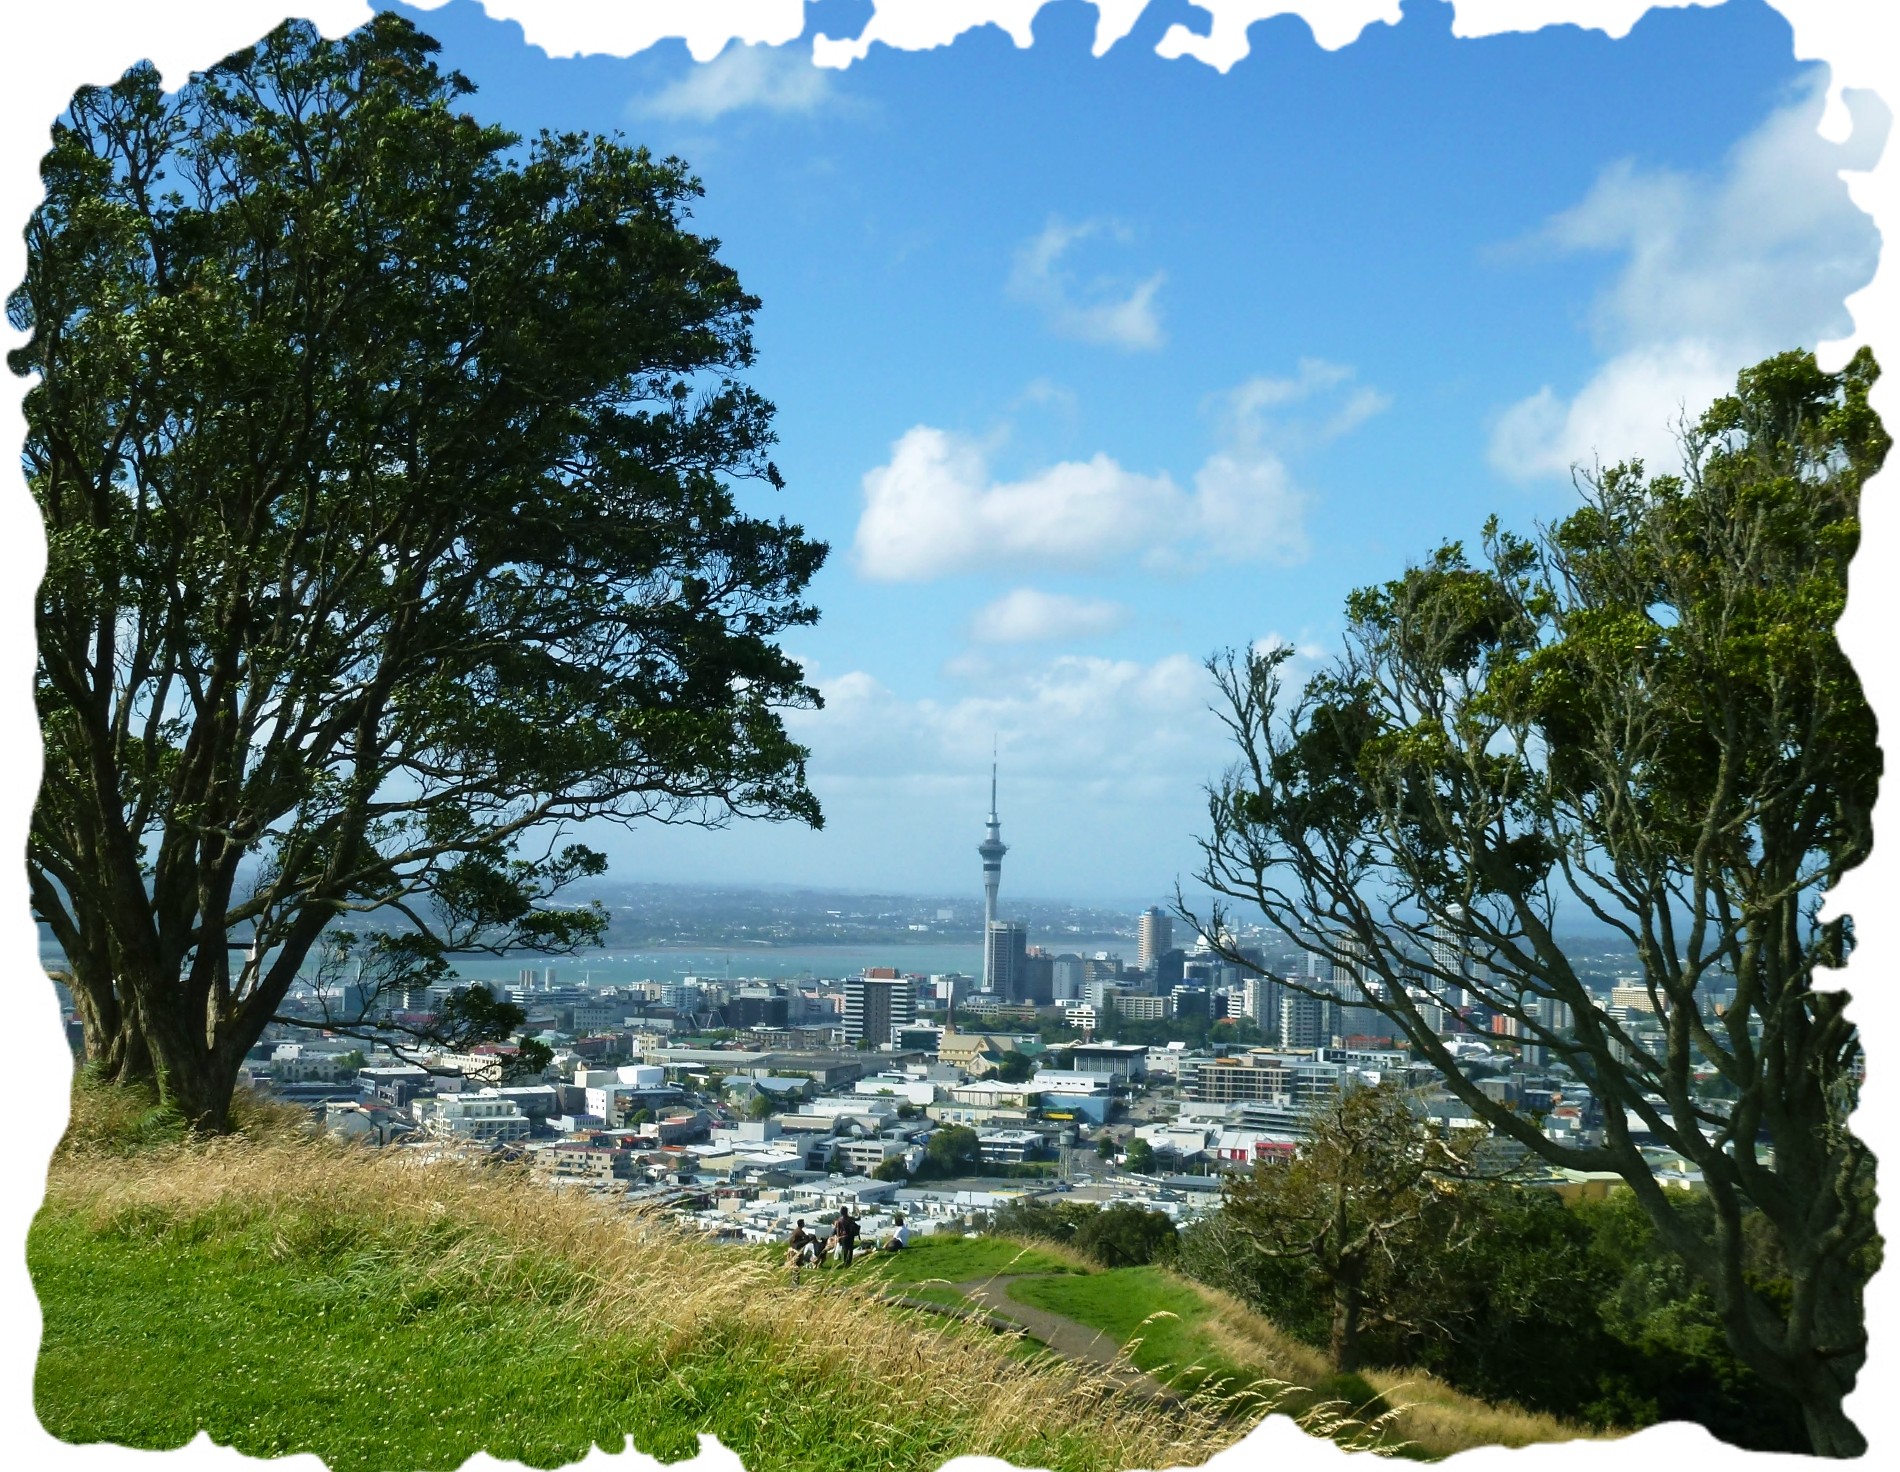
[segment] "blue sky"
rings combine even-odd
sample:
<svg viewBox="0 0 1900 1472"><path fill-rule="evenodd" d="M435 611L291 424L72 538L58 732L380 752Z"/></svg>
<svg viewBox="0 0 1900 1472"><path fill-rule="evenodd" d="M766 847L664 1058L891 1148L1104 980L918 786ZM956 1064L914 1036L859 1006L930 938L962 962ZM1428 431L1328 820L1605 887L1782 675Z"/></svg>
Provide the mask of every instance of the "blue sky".
<svg viewBox="0 0 1900 1472"><path fill-rule="evenodd" d="M1452 38L1449 6L1413 0L1402 19L1329 53L1296 18L1257 23L1231 70L1155 53L1170 25L1207 29L1195 6L1158 0L1098 59L1093 5L1061 0L1041 10L1030 49L987 27L931 52L872 47L846 69L814 67L812 36L855 37L870 13L863 3L808 5L805 37L779 48L734 45L705 64L671 41L629 58L552 59L467 0L409 13L479 87L472 110L515 127L613 131L689 161L707 188L695 219L762 302L754 383L777 404L784 494L756 497L833 545L813 593L824 620L786 640L827 696L827 710L793 720L829 821L823 834L749 823L722 833L596 833L623 877L974 891L992 733L1001 747L1006 893L1148 903L1192 869L1202 787L1226 762L1200 660L1222 646L1285 639L1310 666L1334 647L1344 595L1498 515L1520 528L1572 505L1571 463L1669 452L1667 425L1768 352L1846 334L1845 296L1872 278L1879 241L1837 175L1878 155L1887 114L1863 96L1845 146L1818 138L1824 73L1794 62L1787 23L1755 0L1648 14L1623 40L1569 27L1471 41Z"/></svg>

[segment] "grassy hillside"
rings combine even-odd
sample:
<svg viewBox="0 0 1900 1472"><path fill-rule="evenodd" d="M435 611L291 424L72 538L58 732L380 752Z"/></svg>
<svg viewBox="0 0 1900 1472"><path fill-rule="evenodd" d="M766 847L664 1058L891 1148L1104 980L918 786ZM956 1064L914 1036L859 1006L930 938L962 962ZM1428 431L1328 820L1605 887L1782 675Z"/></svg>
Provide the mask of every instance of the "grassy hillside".
<svg viewBox="0 0 1900 1472"><path fill-rule="evenodd" d="M699 1432L715 1433L753 1469L934 1468L958 1454L992 1454L1029 1467L1096 1469L1197 1464L1240 1437L1265 1409L1258 1396L1159 1401L1119 1390L1099 1366L1072 1363L976 1325L896 1307L893 1296L957 1299L952 1284L1005 1273L1036 1292L1075 1283L1123 1313L1134 1279L1093 1271L1067 1253L988 1239L940 1241L845 1272L809 1272L794 1286L773 1253L719 1247L507 1171L460 1164L418 1166L397 1156L311 1139L281 1115L255 1114L242 1137L185 1143L131 1100L81 1095L27 1248L46 1323L34 1394L43 1424L61 1439L173 1448L199 1431L254 1456L313 1451L336 1470L456 1467L477 1449L546 1468L625 1441L666 1460L694 1454ZM1165 1350L1204 1361L1213 1334L1234 1366L1260 1379L1272 1326L1236 1329L1211 1295L1175 1321L1203 1337ZM1436 1434L1408 1450L1430 1454L1471 1442ZM1316 1426L1338 1420L1305 1395L1297 1405ZM1366 1428L1347 1425L1334 1434L1367 1441ZM1150 1325L1151 1363L1164 1352Z"/></svg>

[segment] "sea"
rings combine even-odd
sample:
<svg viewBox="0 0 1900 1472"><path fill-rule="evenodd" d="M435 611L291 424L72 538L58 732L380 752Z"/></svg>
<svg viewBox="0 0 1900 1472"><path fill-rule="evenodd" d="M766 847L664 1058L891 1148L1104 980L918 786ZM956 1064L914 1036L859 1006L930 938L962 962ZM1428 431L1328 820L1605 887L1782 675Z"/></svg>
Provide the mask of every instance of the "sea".
<svg viewBox="0 0 1900 1472"><path fill-rule="evenodd" d="M551 977L555 984L601 987L644 981L673 981L695 976L715 980L838 980L875 967L893 967L904 973L980 975L982 957L979 945L920 942L786 946L691 946L638 949L608 948L556 957L523 953L497 957L468 955L451 958L460 979L515 986L529 970L538 981ZM1130 937L1065 935L1037 941L1054 954L1072 953L1088 957L1104 952L1133 961L1136 947ZM58 947L42 940L41 961L48 969L62 967L64 958Z"/></svg>
<svg viewBox="0 0 1900 1472"><path fill-rule="evenodd" d="M981 947L975 944L891 943L788 946L685 947L632 950L605 949L566 956L456 957L455 971L466 980L518 984L523 971L533 970L539 980L551 974L556 985L606 986L642 981L665 981L696 977L717 980L834 980L857 975L867 968L890 967L905 973L979 975L982 963ZM1135 945L1128 937L1063 935L1038 942L1054 954L1072 953L1090 957L1102 951L1134 961Z"/></svg>

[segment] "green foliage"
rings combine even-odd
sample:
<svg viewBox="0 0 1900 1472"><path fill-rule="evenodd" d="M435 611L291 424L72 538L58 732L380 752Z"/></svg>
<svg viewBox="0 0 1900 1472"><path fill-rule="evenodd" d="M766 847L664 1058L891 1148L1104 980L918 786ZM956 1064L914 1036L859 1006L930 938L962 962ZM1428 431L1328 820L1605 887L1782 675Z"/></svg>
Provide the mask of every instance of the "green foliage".
<svg viewBox="0 0 1900 1472"><path fill-rule="evenodd" d="M1634 1428L1673 1418L1695 1421L1726 1441L1757 1450L1804 1450L1807 1444L1798 1406L1763 1383L1731 1351L1707 1292L1685 1270L1628 1191L1570 1208L1545 1189L1477 1182L1458 1185L1407 1241L1395 1274L1380 1283L1362 1335L1364 1363L1428 1370L1467 1393L1608 1428ZM1181 1272L1240 1297L1283 1329L1318 1347L1329 1344L1333 1305L1325 1282L1296 1264L1249 1253L1230 1213L1223 1210L1183 1230L1174 1265ZM1685 1197L1676 1209L1706 1226L1707 1201Z"/></svg>
<svg viewBox="0 0 1900 1472"><path fill-rule="evenodd" d="M526 141L462 111L473 84L435 66L436 43L387 13L334 42L293 21L168 94L151 65L76 95L43 164L46 198L27 227L28 268L8 315L31 338L9 361L27 375L25 471L46 523L48 564L39 592L37 696L47 760L28 850L33 904L69 957L90 1055L148 1078L198 1126L222 1128L237 1063L271 1018L326 926L344 914L398 904L416 949L387 958L410 978L469 948L570 949L599 937L604 914L557 899L567 884L603 871L600 853L550 840L582 820L721 822L732 816L821 821L779 712L819 701L775 636L817 617L802 595L826 552L797 527L740 512L734 481L778 486L771 405L744 384L757 301L687 222L701 187L682 164L605 138L544 134ZM229 935L257 940L256 958L233 965Z"/></svg>
<svg viewBox="0 0 1900 1472"><path fill-rule="evenodd" d="M517 1037L515 1055L504 1065L503 1081L528 1080L540 1080L552 1064L554 1051L547 1045L529 1037Z"/></svg>
<svg viewBox="0 0 1900 1472"><path fill-rule="evenodd" d="M1080 1227L1098 1214L1100 1208L1090 1203L1056 1200L1019 1199L1012 1201L997 1211L992 1219L991 1230L1000 1235L1039 1239L1066 1245L1072 1243Z"/></svg>
<svg viewBox="0 0 1900 1472"><path fill-rule="evenodd" d="M1127 1204L1117 1204L1104 1208L1080 1223L1071 1241L1073 1247L1108 1268L1134 1267L1171 1259L1177 1231L1166 1214Z"/></svg>
<svg viewBox="0 0 1900 1472"><path fill-rule="evenodd" d="M900 1156L892 1156L879 1163L871 1172L873 1179L888 1182L908 1179L904 1157Z"/></svg>
<svg viewBox="0 0 1900 1472"><path fill-rule="evenodd" d="M932 1133L926 1145L924 1161L920 1174L941 1177L963 1174L975 1168L980 1163L980 1144L976 1132L968 1127L952 1125L941 1127Z"/></svg>
<svg viewBox="0 0 1900 1472"><path fill-rule="evenodd" d="M1624 1177L1663 1241L1707 1292L1733 1352L1767 1382L1798 1388L1813 1451L1856 1456L1866 1445L1841 1408L1864 1357L1863 1286L1876 1245L1872 1156L1850 1130L1861 1046L1842 991L1815 987L1815 968L1839 966L1853 942L1846 920L1820 921L1821 898L1867 855L1881 764L1873 715L1835 635L1859 534L1860 494L1891 444L1867 402L1879 368L1864 348L1838 374L1823 373L1810 352L1783 353L1754 366L1683 435L1683 472L1657 475L1632 460L1581 477L1582 506L1532 538L1486 524L1480 550L1449 542L1397 577L1349 598L1343 655L1296 691L1284 685L1285 650L1211 661L1241 758L1212 795L1201 880L1217 896L1256 906L1281 936L1369 982L1358 1001L1385 1014L1479 1120L1550 1163ZM1606 1138L1585 1148L1555 1139L1478 1088L1443 1044L1433 1011L1469 994L1613 1100ZM1654 1038L1637 1038L1585 983L1556 939L1563 905L1590 916L1627 942L1670 1025ZM1716 1205L1714 1228L1698 1231L1674 1211L1635 1139L1640 1131L1694 1164ZM1745 1267L1751 1249L1739 1223L1764 1215L1803 1292L1782 1295ZM1733 1108L1711 1110L1688 1081L1712 1069ZM1218 936L1228 920L1218 906L1196 926ZM1447 948L1477 963L1447 967ZM1718 1014L1710 992L1733 992Z"/></svg>
<svg viewBox="0 0 1900 1472"><path fill-rule="evenodd" d="M1156 1158L1154 1149L1150 1142L1136 1135L1128 1140L1125 1155L1125 1165L1128 1170L1138 1173L1148 1173L1154 1171Z"/></svg>
<svg viewBox="0 0 1900 1472"><path fill-rule="evenodd" d="M995 1080L1005 1083L1022 1083L1031 1080L1036 1072L1036 1061L1027 1054L1012 1050L1004 1053L992 1076Z"/></svg>

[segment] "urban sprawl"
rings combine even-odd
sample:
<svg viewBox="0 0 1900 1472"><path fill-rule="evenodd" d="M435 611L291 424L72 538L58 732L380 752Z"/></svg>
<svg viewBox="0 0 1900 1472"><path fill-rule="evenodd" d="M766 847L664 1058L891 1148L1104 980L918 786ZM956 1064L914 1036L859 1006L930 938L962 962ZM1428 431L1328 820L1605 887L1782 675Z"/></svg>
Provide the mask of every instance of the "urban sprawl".
<svg viewBox="0 0 1900 1472"><path fill-rule="evenodd" d="M241 1085L309 1108L332 1135L426 1158L465 1153L523 1162L550 1185L671 1212L682 1222L728 1242L784 1240L797 1219L821 1219L848 1205L874 1235L901 1213L915 1233L980 1230L1001 1207L1038 1198L1145 1207L1183 1223L1218 1205L1221 1175L1294 1154L1315 1115L1355 1088L1402 1080L1419 1110L1447 1130L1482 1127L1375 1007L1365 1005L1350 967L1305 956L1298 975L1255 934L1223 935L1224 959L1201 937L1177 947L1172 913L1154 907L1137 917L1135 955L1056 953L1032 943L1025 923L996 918L1003 846L993 787L983 858L985 913L981 977L871 967L839 978L797 981L691 977L598 986L557 982L554 967L525 967L505 995L528 1014L524 1032L553 1051L541 1075L522 1077L514 1044L480 1044L458 1054L402 1044L454 990L448 983L367 1000L348 985L300 988L286 1008L307 1023L275 1022L248 1058ZM1602 1137L1601 1103L1585 1082L1473 997L1439 989L1420 1009L1478 1086L1567 1143L1591 1144ZM1520 1181L1582 1196L1604 1193L1611 1182L1542 1165L1499 1138L1494 1158ZM1605 1006L1639 1046L1659 1024L1647 986L1604 973ZM390 1024L387 1044L330 1034L325 1020L366 1010ZM1651 1162L1660 1181L1689 1190L1700 1184L1695 1169L1657 1145ZM1470 967L1445 940L1433 966L1455 974ZM1567 1029L1556 1003L1541 1025Z"/></svg>

